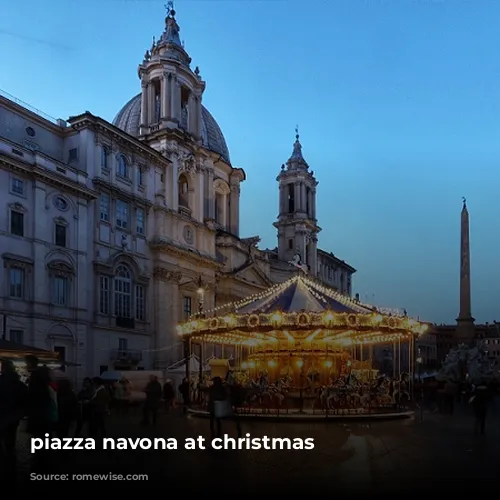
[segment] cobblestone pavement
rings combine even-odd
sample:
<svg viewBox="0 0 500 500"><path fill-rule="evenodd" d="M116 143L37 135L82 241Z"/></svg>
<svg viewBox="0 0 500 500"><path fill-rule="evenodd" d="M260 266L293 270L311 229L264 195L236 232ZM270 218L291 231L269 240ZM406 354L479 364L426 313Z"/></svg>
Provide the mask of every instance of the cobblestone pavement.
<svg viewBox="0 0 500 500"><path fill-rule="evenodd" d="M353 491L374 488L381 490L398 489L402 487L429 491L439 485L483 484L487 479L496 477L500 437L498 417L490 418L487 436L474 437L472 417L461 414L452 416L424 413L422 422L417 414L414 419L368 423L298 422L294 423L242 421L243 432L256 437L313 437L316 447L311 451L192 451L183 449L184 438L202 435L209 438L208 420L184 416L177 411L167 415L161 414L156 426L144 427L139 424L140 415L110 416L108 427L109 437L175 437L180 444L179 450L131 451L56 452L54 470L82 474L91 473L148 474L150 483L160 481L169 488L181 485L186 494L204 492L216 482L222 490L234 482L239 491L262 491L271 487L310 491L329 491L336 492L346 489ZM22 475L26 478L29 453L27 435L20 435L19 450ZM236 431L231 422L226 422L223 431L236 438Z"/></svg>

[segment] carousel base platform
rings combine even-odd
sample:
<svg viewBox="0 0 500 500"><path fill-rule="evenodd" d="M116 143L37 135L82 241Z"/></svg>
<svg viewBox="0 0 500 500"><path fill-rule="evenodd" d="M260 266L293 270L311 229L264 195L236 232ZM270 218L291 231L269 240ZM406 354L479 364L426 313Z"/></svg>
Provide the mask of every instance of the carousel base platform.
<svg viewBox="0 0 500 500"><path fill-rule="evenodd" d="M386 420L407 419L413 417L415 412L411 410L379 412L375 413L336 413L314 412L305 410L301 412L297 410L278 412L270 412L266 410L254 411L250 412L237 412L240 419L293 421L328 421L351 420L363 421ZM210 415L208 411L201 409L188 409L188 414L194 417L203 418L209 418Z"/></svg>

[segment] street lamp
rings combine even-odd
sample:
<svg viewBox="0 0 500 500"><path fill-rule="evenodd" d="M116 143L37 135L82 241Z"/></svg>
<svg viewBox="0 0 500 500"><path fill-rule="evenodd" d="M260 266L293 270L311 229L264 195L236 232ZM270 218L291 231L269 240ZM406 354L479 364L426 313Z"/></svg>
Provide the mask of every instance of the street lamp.
<svg viewBox="0 0 500 500"><path fill-rule="evenodd" d="M421 421L423 421L423 415L424 393L424 389L421 376L421 373L423 361L420 348L418 348L416 361L418 366L418 375L420 386L421 398L420 405L421 417Z"/></svg>

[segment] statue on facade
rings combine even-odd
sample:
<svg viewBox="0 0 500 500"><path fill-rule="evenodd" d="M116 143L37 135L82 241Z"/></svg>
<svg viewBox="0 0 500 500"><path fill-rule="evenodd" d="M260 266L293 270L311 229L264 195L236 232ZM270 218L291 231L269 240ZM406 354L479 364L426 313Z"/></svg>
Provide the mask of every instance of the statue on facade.
<svg viewBox="0 0 500 500"><path fill-rule="evenodd" d="M128 250L128 239L126 234L123 234L121 238L121 244L123 252Z"/></svg>
<svg viewBox="0 0 500 500"><path fill-rule="evenodd" d="M297 248L296 253L293 259L294 260L288 261L288 265L289 264L304 272L304 274L308 274L308 268L307 264L301 262L301 256L299 248Z"/></svg>

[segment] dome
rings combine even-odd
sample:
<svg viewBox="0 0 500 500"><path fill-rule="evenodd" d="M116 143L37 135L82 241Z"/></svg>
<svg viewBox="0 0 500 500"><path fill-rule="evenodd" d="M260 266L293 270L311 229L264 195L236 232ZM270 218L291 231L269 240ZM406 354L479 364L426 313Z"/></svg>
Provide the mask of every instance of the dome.
<svg viewBox="0 0 500 500"><path fill-rule="evenodd" d="M205 148L220 155L224 161L230 164L230 157L228 148L222 132L217 122L206 108L202 105L202 143ZM113 121L114 125L130 135L137 137L139 134L139 130L141 111L141 94L138 94L125 104L115 117Z"/></svg>

